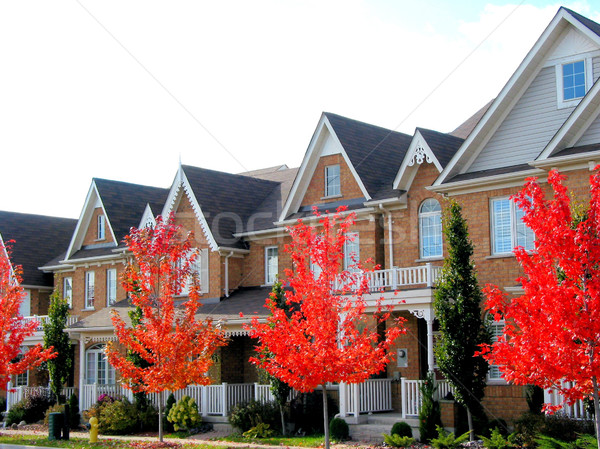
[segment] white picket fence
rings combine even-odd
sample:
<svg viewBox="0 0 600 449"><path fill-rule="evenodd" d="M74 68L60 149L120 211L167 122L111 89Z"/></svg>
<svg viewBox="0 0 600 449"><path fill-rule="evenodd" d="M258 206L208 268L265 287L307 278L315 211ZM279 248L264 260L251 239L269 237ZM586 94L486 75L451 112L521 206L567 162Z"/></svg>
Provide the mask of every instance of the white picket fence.
<svg viewBox="0 0 600 449"><path fill-rule="evenodd" d="M350 415L357 416L361 413L365 413L391 411L393 409L392 404L392 394L391 387L392 379L370 379L360 384L340 384L339 389L339 398L340 416L345 417Z"/></svg>
<svg viewBox="0 0 600 449"><path fill-rule="evenodd" d="M226 416L236 404L256 400L264 403L273 400L269 385L261 385L257 383L234 384L222 383L224 384L202 386L198 385L191 385L184 389L172 392L177 400L185 396L190 396L195 400L200 412L203 416L215 415L220 416ZM83 386L80 398L80 410L87 410L98 400L99 395L106 394L113 397L126 397L133 401L133 394L130 390L120 385L109 385L87 384ZM148 394L151 402L157 407L160 395L158 393ZM163 394L163 405L171 392L166 390Z"/></svg>
<svg viewBox="0 0 600 449"><path fill-rule="evenodd" d="M424 382L424 380L409 380L405 378L401 378L401 392L402 414L402 418L415 417L419 414L422 402L422 396L420 387ZM450 392L452 392L452 388L447 380L436 380L437 387L436 394L436 398L443 398Z"/></svg>
<svg viewBox="0 0 600 449"><path fill-rule="evenodd" d="M591 419L593 418L587 411L583 400L580 400L571 405L563 404L564 398L561 394L556 391L545 390L544 395L544 402L550 404L554 406L558 405L562 405L560 412L561 413L569 417L576 419Z"/></svg>
<svg viewBox="0 0 600 449"><path fill-rule="evenodd" d="M27 386L13 387L12 386L10 381L7 386L6 407L7 411L16 403L32 395L39 396L50 396L51 391L49 387L38 386L32 387ZM73 387L66 388L63 388L62 393L68 399L77 390Z"/></svg>

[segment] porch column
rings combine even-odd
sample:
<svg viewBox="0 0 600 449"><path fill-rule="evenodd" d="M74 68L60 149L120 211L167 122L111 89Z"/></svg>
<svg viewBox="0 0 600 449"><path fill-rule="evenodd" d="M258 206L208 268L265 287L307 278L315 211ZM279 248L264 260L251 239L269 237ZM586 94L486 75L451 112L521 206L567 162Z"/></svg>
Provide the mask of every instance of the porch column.
<svg viewBox="0 0 600 449"><path fill-rule="evenodd" d="M84 337L80 334L79 339L79 360L80 364L79 369L79 410L82 411L84 410L84 396L85 390L84 385L85 363L85 341Z"/></svg>
<svg viewBox="0 0 600 449"><path fill-rule="evenodd" d="M347 396L346 392L347 384L343 382L339 382L339 415L342 419L346 417L347 409Z"/></svg>
<svg viewBox="0 0 600 449"><path fill-rule="evenodd" d="M431 307L426 309L409 310L413 315L420 319L425 319L427 328L427 355L428 371L433 373L434 369L434 353L433 348L434 344L433 333L433 324L435 317L434 311Z"/></svg>

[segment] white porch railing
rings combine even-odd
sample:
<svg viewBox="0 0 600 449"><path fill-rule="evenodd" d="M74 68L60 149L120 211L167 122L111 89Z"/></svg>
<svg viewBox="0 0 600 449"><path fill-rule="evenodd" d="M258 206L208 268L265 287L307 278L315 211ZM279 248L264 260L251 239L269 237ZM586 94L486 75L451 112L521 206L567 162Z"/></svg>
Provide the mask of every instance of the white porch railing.
<svg viewBox="0 0 600 449"><path fill-rule="evenodd" d="M419 414L422 402L422 396L420 387L424 382L424 380L409 380L405 378L401 378L401 392L402 414L402 418L415 417ZM452 388L447 380L436 380L437 387L436 394L436 398L443 398L450 392L452 392Z"/></svg>
<svg viewBox="0 0 600 449"><path fill-rule="evenodd" d="M22 317L22 321L26 322L37 321L38 325L37 330L39 331L43 330L43 324L47 322L49 318L48 315L35 315L31 316ZM69 315L67 318L67 327L79 321L79 316L73 316Z"/></svg>
<svg viewBox="0 0 600 449"><path fill-rule="evenodd" d="M50 396L50 388L41 386L30 387L28 386L12 387L12 383L10 381L7 386L6 407L7 411L16 403L32 395L37 395ZM63 388L62 393L68 400L77 388L73 387L69 387L67 388Z"/></svg>
<svg viewBox="0 0 600 449"><path fill-rule="evenodd" d="M545 390L544 393L544 402L555 406L558 405L562 405L562 408L560 412L571 418L578 419L592 419L592 416L587 412L584 401L580 400L571 405L563 405L564 397L559 392L555 391Z"/></svg>
<svg viewBox="0 0 600 449"><path fill-rule="evenodd" d="M370 379L360 384L340 384L339 392L340 396L340 415L342 418L350 415L357 416L362 413L383 412L392 410L392 379Z"/></svg>
<svg viewBox="0 0 600 449"><path fill-rule="evenodd" d="M379 291L383 289L388 289L395 290L401 287L421 285L428 287L433 287L440 275L442 267L438 266L434 266L427 262L425 265L413 267L401 268L394 267L394 268L364 273L358 273L351 275L351 280L357 283L363 275L367 278L370 291ZM342 290L344 286L344 282L337 278L333 285L334 290Z"/></svg>

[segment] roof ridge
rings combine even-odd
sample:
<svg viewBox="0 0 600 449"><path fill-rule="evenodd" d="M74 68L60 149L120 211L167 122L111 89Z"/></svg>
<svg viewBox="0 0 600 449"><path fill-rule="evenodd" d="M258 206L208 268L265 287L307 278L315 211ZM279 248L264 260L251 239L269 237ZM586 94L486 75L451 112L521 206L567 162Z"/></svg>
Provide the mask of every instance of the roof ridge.
<svg viewBox="0 0 600 449"><path fill-rule="evenodd" d="M411 137L410 135L402 132L376 125L366 122L359 120L354 119L334 113L328 112L322 112L326 116L332 116L346 120L356 123L371 127L380 129L384 131L401 135Z"/></svg>
<svg viewBox="0 0 600 449"><path fill-rule="evenodd" d="M236 174L207 168L188 165L181 164L185 172L186 168L214 173L217 174L229 176L247 180L252 179L261 182L276 184L281 184L281 182L268 180L260 177L244 175L242 174Z"/></svg>

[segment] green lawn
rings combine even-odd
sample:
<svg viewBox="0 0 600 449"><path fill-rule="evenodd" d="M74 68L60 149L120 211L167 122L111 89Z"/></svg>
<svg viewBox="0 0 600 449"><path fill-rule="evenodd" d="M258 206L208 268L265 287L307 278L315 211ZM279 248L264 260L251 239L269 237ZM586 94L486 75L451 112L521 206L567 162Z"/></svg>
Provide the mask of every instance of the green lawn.
<svg viewBox="0 0 600 449"><path fill-rule="evenodd" d="M324 435L285 437L275 437L259 439L250 439L237 435L232 435L227 437L221 438L218 440L222 441L242 443L278 446L310 447L315 448L324 446Z"/></svg>

